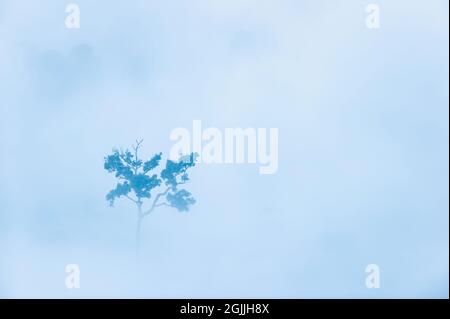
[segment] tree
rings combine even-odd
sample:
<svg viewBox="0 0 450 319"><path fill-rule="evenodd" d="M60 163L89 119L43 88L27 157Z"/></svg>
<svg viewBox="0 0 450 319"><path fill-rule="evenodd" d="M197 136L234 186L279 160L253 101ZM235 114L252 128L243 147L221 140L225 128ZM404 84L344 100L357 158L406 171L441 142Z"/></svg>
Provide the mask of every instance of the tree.
<svg viewBox="0 0 450 319"><path fill-rule="evenodd" d="M153 171L160 165L162 153L156 154L149 160L145 162L139 158L139 153L143 140L137 140L135 145L132 146L133 153L127 149L125 151L121 150L113 149L112 153L104 158L104 168L110 173L114 173L116 178L120 180L114 189L107 194L106 199L112 207L116 199L123 197L129 200L135 204L137 208L136 249L137 257L139 254L141 225L144 218L153 212L155 208L163 206L172 207L176 209L180 212L186 212L196 202L189 191L178 188L189 181L187 170L195 165L197 154L192 153L181 157L177 162L167 159L165 168L160 171L159 175ZM144 210L144 202L151 199L153 190L157 191L150 206Z"/></svg>

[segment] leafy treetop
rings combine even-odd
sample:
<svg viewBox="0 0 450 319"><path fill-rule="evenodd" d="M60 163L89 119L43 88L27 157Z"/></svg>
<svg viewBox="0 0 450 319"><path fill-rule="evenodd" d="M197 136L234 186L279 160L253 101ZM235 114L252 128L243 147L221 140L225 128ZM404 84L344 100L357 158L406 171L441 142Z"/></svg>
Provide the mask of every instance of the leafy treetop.
<svg viewBox="0 0 450 319"><path fill-rule="evenodd" d="M138 151L141 146L142 141L136 141L136 145L133 148L134 152L114 149L112 153L104 158L104 167L108 172L113 173L121 181L105 197L113 207L115 200L123 196L134 202L141 208L144 199L150 199L152 190L165 184L166 190L157 194L151 209L163 205L173 207L180 211L188 211L190 206L194 204L196 200L192 197L191 193L184 189L179 189L179 186L186 183L189 179L187 171L189 168L195 166L195 162L197 155L193 153L183 156L177 162L167 159L165 167L159 174L153 172L161 163L162 153L156 154L150 159L146 161L141 160L138 155ZM156 202L165 196L166 202L160 203Z"/></svg>

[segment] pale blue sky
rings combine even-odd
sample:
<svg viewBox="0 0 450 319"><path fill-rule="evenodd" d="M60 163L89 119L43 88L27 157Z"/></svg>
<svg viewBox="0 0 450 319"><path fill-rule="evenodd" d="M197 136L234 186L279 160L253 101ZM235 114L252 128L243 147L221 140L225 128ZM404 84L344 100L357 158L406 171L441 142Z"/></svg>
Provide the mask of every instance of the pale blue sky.
<svg viewBox="0 0 450 319"><path fill-rule="evenodd" d="M272 298L357 297L448 297L449 250L448 243L449 110L448 79L448 0L373 1L381 6L381 29L367 30L365 7L370 1L278 1L244 0L212 1L75 1L81 8L81 29L65 29L65 0L44 1L0 0L0 150L0 297L268 297ZM102 158L114 147L128 147L138 136L144 139L144 154L168 153L172 143L169 139L170 130L182 126L189 128L196 118L206 127L279 127L279 168L276 175L258 175L258 165L201 165L193 169L189 188L198 202L187 215L163 207L144 222L141 264L135 266L134 249L135 207L122 200L110 209L104 197L116 181L102 169ZM66 290L64 265L77 262L81 269L81 289ZM366 289L364 268L373 262L381 268L381 289Z"/></svg>

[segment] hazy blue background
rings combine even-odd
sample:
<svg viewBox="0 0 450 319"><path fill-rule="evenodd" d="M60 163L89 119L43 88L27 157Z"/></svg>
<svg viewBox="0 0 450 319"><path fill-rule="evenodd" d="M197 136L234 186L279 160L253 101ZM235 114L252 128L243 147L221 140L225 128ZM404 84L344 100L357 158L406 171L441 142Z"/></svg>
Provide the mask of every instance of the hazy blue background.
<svg viewBox="0 0 450 319"><path fill-rule="evenodd" d="M81 29L65 29L65 1L0 0L0 297L288 297L448 297L449 263L449 187L448 0L418 0L376 1L381 7L381 30L367 30L365 7L371 1L297 1L234 0L220 1L74 1L81 7ZM193 170L189 188L198 202L186 215L164 207L144 221L141 264L134 264L135 207L126 201L118 201L115 208L109 208L104 197L116 182L102 167L103 157L115 146L126 147L142 136L147 157L162 150L166 155L172 145L168 133L177 126L191 127L193 119L200 119L205 127L279 127L279 171L273 175L259 175L257 165L201 165ZM64 266L72 262L81 265L81 289L66 290ZM374 262L381 267L381 289L365 288L365 266Z"/></svg>

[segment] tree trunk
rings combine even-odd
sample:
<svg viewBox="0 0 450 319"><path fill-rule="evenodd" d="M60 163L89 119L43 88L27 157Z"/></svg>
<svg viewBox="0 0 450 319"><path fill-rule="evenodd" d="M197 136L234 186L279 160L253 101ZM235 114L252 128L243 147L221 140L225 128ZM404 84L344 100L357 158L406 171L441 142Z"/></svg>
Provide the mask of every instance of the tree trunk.
<svg viewBox="0 0 450 319"><path fill-rule="evenodd" d="M143 218L142 213L142 205L140 204L138 204L138 214L137 218L136 237L136 259L139 259L140 241L141 225L141 223Z"/></svg>

